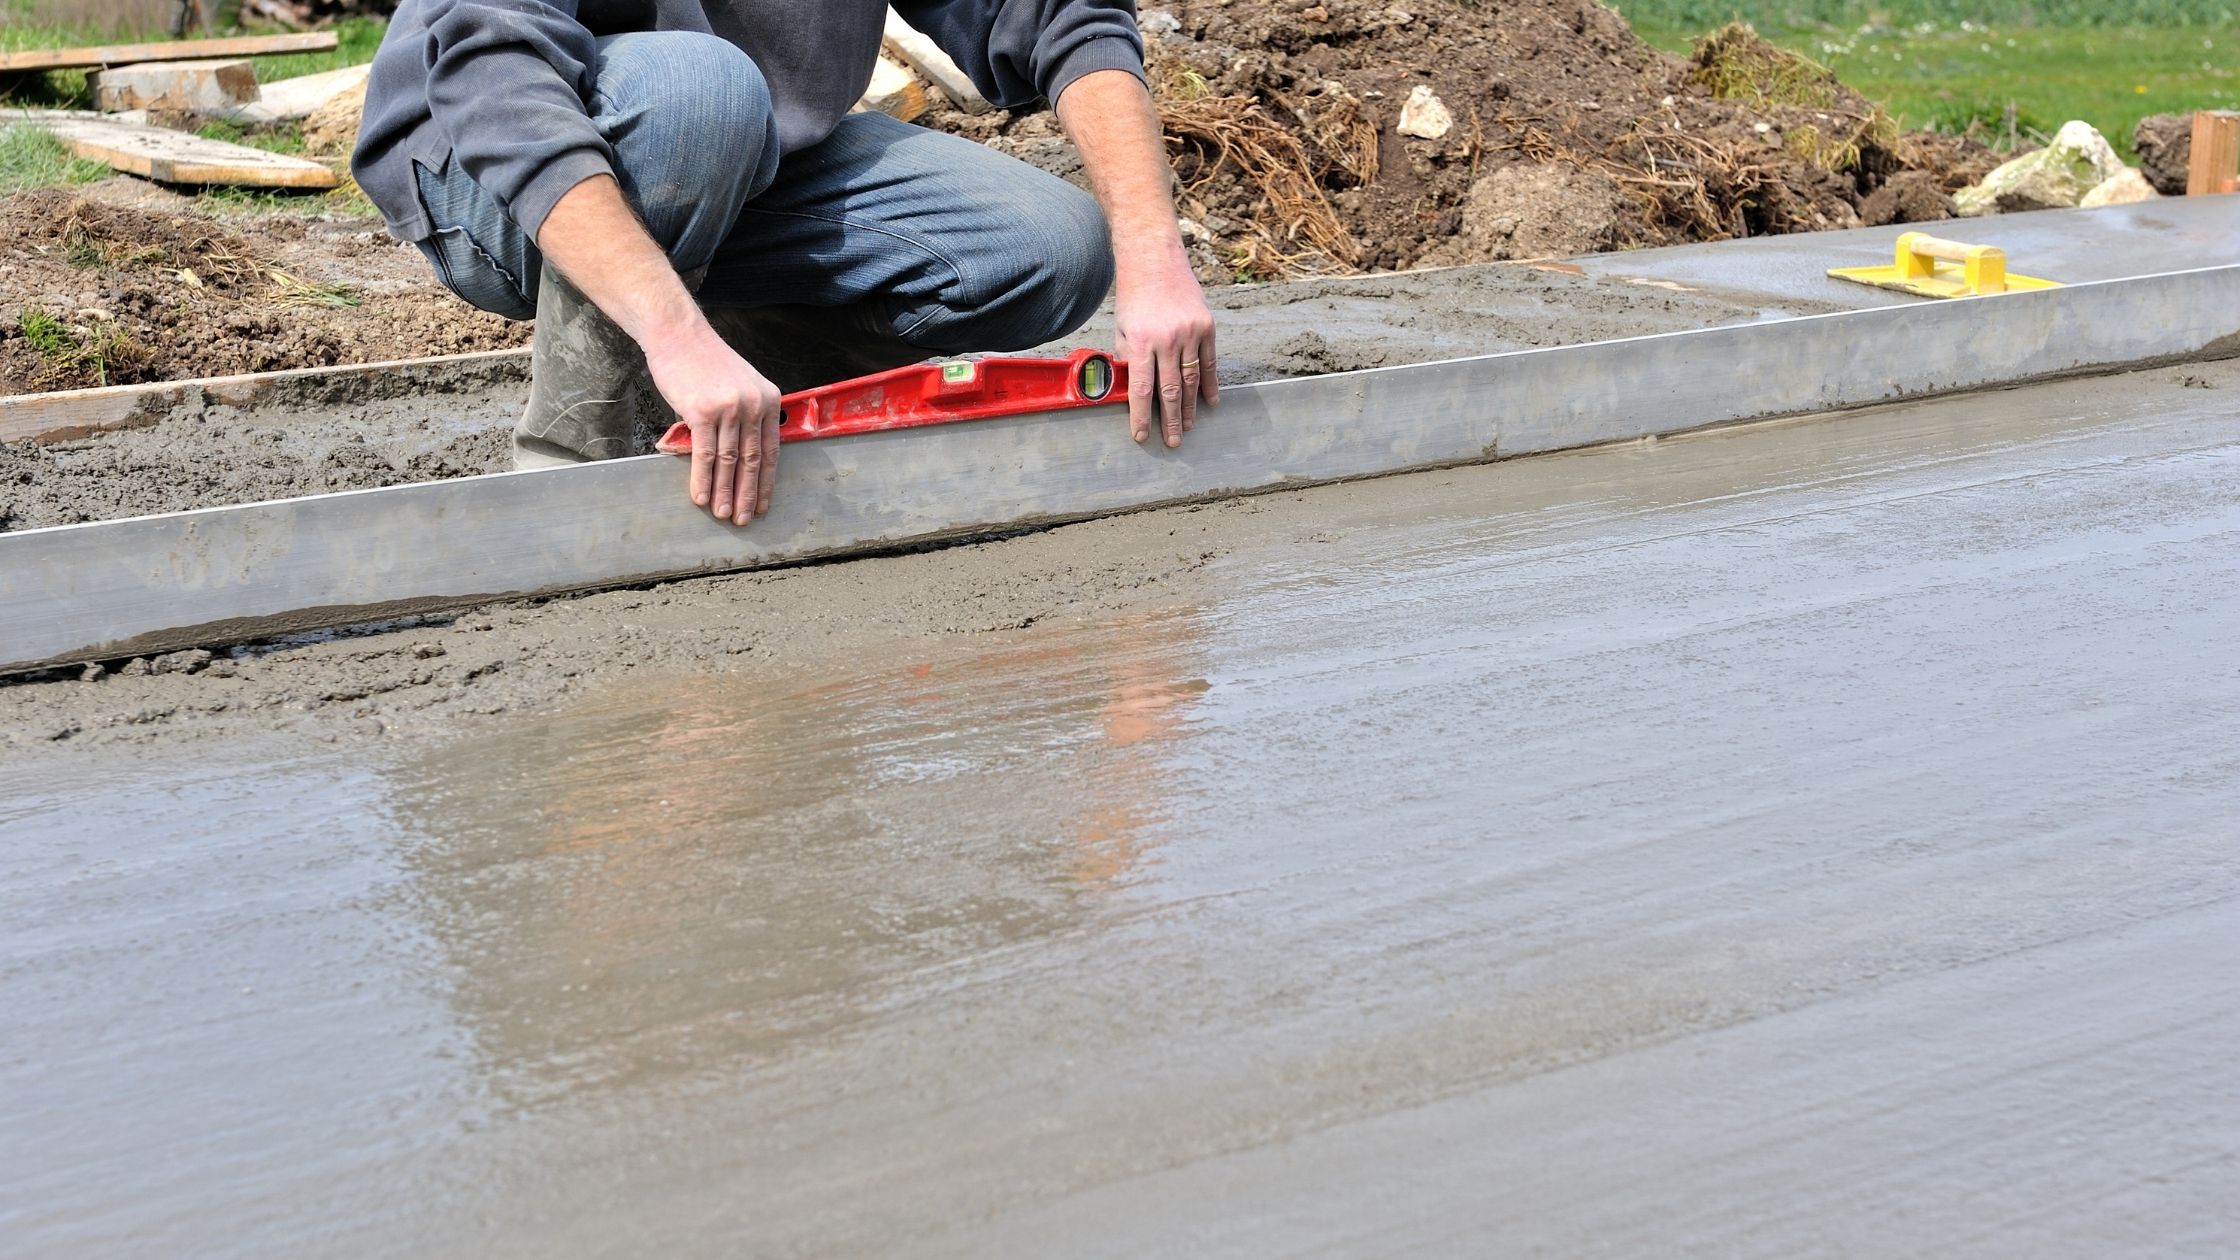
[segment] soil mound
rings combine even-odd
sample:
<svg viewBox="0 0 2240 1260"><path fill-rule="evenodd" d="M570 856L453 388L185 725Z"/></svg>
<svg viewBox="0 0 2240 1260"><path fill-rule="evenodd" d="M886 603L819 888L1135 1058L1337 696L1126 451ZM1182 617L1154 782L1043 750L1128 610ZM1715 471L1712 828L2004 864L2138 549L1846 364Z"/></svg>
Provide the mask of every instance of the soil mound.
<svg viewBox="0 0 2240 1260"><path fill-rule="evenodd" d="M1615 11L1590 0L1171 0L1141 11L1150 67L1182 189L1181 206L1204 279L1254 278L1527 258L1620 248L1861 225L1861 207L1895 175L1919 171L1938 192L1964 187L1994 164L1984 146L1952 137L1902 133L1884 112L1814 63L1775 48L1739 24L1708 38L1691 60L1650 49ZM940 111L921 121L988 141L1043 165L1057 129L1049 117ZM1938 204L1918 179L1884 211L1924 216Z"/></svg>
<svg viewBox="0 0 2240 1260"><path fill-rule="evenodd" d="M473 309L427 282L417 286L377 292L334 280L321 259L336 252L331 243L305 242L302 222L282 218L239 233L196 214L151 206L121 205L67 190L45 188L0 199L0 395L341 364L521 345L528 328Z"/></svg>

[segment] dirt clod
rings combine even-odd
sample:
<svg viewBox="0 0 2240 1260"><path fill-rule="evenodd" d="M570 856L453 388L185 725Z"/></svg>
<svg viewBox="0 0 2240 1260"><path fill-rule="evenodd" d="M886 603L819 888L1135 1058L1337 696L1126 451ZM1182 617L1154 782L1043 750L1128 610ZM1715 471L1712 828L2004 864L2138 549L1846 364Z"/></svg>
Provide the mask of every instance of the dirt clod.
<svg viewBox="0 0 2240 1260"><path fill-rule="evenodd" d="M1519 259L1557 258L1611 249L1620 239L1628 202L1622 185L1603 171L1560 165L1537 166L1507 165L1473 184L1462 207L1459 230L1421 256L1422 265L1452 265Z"/></svg>
<svg viewBox="0 0 2240 1260"><path fill-rule="evenodd" d="M1951 197L1940 185L1936 175L1925 171L1904 171L1898 173L1861 203L1859 214L1865 226L1929 223L1954 218L1957 212Z"/></svg>
<svg viewBox="0 0 2240 1260"><path fill-rule="evenodd" d="M2191 119L2188 115L2168 114L2148 117L2139 122L2134 134L2134 145L2141 157L2141 171L2157 192L2167 196L2184 195L2187 189L2191 150Z"/></svg>

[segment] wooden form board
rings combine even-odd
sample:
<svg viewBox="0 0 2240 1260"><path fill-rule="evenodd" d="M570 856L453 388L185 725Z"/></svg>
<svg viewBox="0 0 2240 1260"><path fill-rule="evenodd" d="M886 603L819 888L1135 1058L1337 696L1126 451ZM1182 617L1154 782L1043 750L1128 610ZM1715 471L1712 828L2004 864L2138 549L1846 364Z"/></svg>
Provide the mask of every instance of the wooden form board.
<svg viewBox="0 0 2240 1260"><path fill-rule="evenodd" d="M367 82L372 67L368 64L301 76L263 85L256 102L266 116L274 119L289 120L306 118L327 102L344 92L355 90Z"/></svg>
<svg viewBox="0 0 2240 1260"><path fill-rule="evenodd" d="M938 86L956 105L970 113L985 112L992 107L960 67L929 38L910 26L890 8L887 13L883 41L887 50L923 77Z"/></svg>
<svg viewBox="0 0 2240 1260"><path fill-rule="evenodd" d="M148 125L101 118L35 116L25 120L45 128L79 156L103 162L118 171L168 183L195 185L226 185L315 190L335 188L340 180L332 169L315 162Z"/></svg>
<svg viewBox="0 0 2240 1260"><path fill-rule="evenodd" d="M2187 195L2211 195L2240 191L2240 112L2222 111L2200 111L2193 116Z"/></svg>
<svg viewBox="0 0 2240 1260"><path fill-rule="evenodd" d="M39 49L0 54L0 73L71 69L88 69L135 63L330 51L338 47L338 37L330 31L276 36L154 42L59 49Z"/></svg>
<svg viewBox="0 0 2240 1260"><path fill-rule="evenodd" d="M0 671L214 644L508 598L658 581L1339 480L1466 464L1668 433L2232 353L2240 344L2240 265L1921 305L1901 306L1242 386L1226 391L1180 450L1126 442L1115 406L795 443L781 459L774 513L746 528L715 521L684 501L684 461L656 456L0 534Z"/></svg>
<svg viewBox="0 0 2240 1260"><path fill-rule="evenodd" d="M903 121L910 121L922 115L930 107L925 88L910 69L882 54L877 61L871 81L856 107L860 110L883 112Z"/></svg>

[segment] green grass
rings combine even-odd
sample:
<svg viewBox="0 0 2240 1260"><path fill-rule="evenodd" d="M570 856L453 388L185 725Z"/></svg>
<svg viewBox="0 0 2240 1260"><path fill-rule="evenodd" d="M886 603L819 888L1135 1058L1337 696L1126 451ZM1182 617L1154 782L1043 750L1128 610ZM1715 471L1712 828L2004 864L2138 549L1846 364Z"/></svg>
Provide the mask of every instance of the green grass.
<svg viewBox="0 0 2240 1260"><path fill-rule="evenodd" d="M2240 19L2240 4L2232 0L1613 0L1614 6L1638 25L1707 31L1738 17L1762 27L1810 28L1820 26L1855 28L1865 25L1908 26L1924 22L1953 27L1965 19L1977 25L2059 27L2176 27L2229 26Z"/></svg>
<svg viewBox="0 0 2240 1260"><path fill-rule="evenodd" d="M2178 26L1984 24L1971 20L1890 25L1814 26L1769 20L1758 28L1768 39L1831 67L1843 82L1886 106L1902 125L1958 132L1975 125L1985 138L2004 146L2010 134L2024 146L2041 141L2069 119L2082 118L2101 130L2127 158L2135 160L2130 138L2139 119L2151 114L2240 107L2240 24ZM1633 16L1636 10L1655 11L1693 7L1687 0L1618 0L1643 37L1659 47L1684 52L1708 29ZM1847 8L1798 0L1722 6L1747 18L1793 9ZM2164 0L2165 17L2182 16L2195 8L2186 0ZM2094 8L2126 12L2135 6L2110 0Z"/></svg>
<svg viewBox="0 0 2240 1260"><path fill-rule="evenodd" d="M88 182L109 176L106 166L73 158L47 133L19 126L0 131L0 194L28 188ZM0 0L0 52L167 39L161 29L58 23L41 17L54 9L34 10L28 21L21 0ZM333 26L340 45L333 52L254 58L259 81L265 83L370 62L386 29L382 21L351 18ZM315 198L323 211L369 218L379 213L350 180L341 188L325 194L257 189L216 187L203 190L197 200L212 209L241 212L299 209ZM60 71L37 75L0 77L0 102L13 106L76 109L92 109L91 91L83 71ZM304 147L300 126L289 124L249 130L222 121L198 126L196 134L283 154L302 155ZM251 32L228 30L217 34L237 35Z"/></svg>
<svg viewBox="0 0 2240 1260"><path fill-rule="evenodd" d="M31 188L87 183L107 177L111 173L105 164L75 157L59 140L44 129L18 124L0 128L0 195Z"/></svg>
<svg viewBox="0 0 2240 1260"><path fill-rule="evenodd" d="M89 373L99 385L108 385L112 363L132 364L146 361L146 351L113 327L98 327L82 336L57 315L37 305L27 305L18 316L18 327L28 346L60 371Z"/></svg>

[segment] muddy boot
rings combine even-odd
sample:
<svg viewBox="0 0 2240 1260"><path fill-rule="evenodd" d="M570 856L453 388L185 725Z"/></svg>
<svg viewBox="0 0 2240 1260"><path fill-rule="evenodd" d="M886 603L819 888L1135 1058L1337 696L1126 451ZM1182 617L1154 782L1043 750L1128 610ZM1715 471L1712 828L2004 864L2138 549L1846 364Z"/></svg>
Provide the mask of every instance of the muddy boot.
<svg viewBox="0 0 2240 1260"><path fill-rule="evenodd" d="M649 424L645 413L654 395L642 351L634 341L554 268L546 264L541 271L528 405L513 434L514 466L517 470L553 467L631 455ZM705 268L681 274L688 290L696 290Z"/></svg>
<svg viewBox="0 0 2240 1260"><path fill-rule="evenodd" d="M832 308L792 305L757 307L709 307L705 312L718 335L785 394L913 363L932 357L927 351L909 345L882 326L884 320L868 307Z"/></svg>

